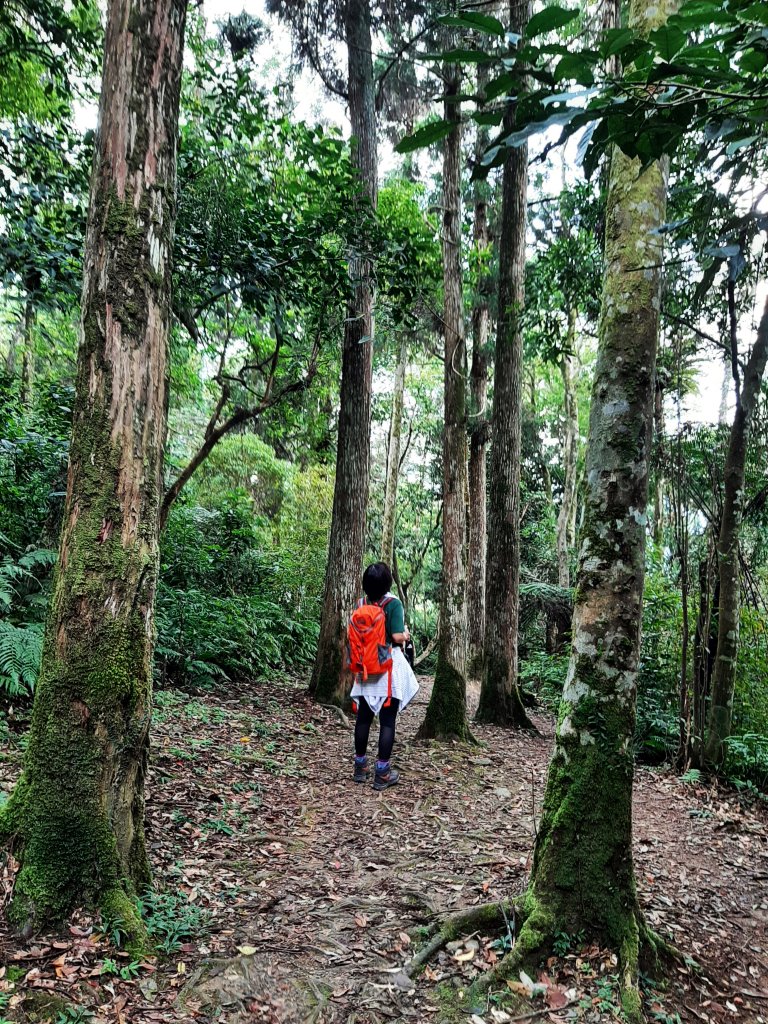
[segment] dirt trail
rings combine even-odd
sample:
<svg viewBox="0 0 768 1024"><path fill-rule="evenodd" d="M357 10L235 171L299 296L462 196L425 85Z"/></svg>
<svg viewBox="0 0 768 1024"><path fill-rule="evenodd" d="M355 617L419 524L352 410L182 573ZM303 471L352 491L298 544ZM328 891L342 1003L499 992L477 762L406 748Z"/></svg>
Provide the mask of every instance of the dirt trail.
<svg viewBox="0 0 768 1024"><path fill-rule="evenodd" d="M372 1024L394 1021L450 1021L445 992L463 987L497 955L489 937L477 936L464 949L440 953L414 986L400 971L412 950L407 932L440 913L523 891L551 745L551 721L536 719L542 735L533 737L488 727L475 727L479 747L416 744L412 738L423 716L430 684L426 679L415 705L401 717L395 760L403 772L402 784L382 794L351 782L351 732L332 713L309 704L299 684L261 683L222 697L162 693L158 696L148 806L148 837L158 885L182 893L186 904L207 910L210 932L204 939L183 936L154 974L141 969L136 980L105 979L98 967L112 953L86 916L75 917L75 931L19 944L5 934L7 962L15 981L1 980L14 1000L15 1020L35 1020L27 993L53 990L98 1013L91 1023L205 1020L212 987L229 993L222 1020ZM743 809L734 793L692 786L663 771L638 770L634 830L640 898L652 922L704 967L699 976L681 967L669 991L648 1007L663 1021L740 1021L752 1024L768 1021L768 817L763 810ZM549 975L571 1001L569 1008L544 1011L543 1020L613 1021L610 959L602 950L571 950L549 964ZM235 957L238 977L200 989L189 983L201 961ZM6 786L19 768L14 754L0 771ZM475 1009L487 1024L496 1021L487 1005ZM6 891L12 883L12 864L5 869Z"/></svg>

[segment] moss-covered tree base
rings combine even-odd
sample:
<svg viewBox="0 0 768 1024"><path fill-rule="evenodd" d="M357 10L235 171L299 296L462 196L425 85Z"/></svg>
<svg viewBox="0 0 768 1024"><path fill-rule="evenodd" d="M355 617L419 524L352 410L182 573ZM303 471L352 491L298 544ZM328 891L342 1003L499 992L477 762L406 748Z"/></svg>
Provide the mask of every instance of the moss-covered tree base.
<svg viewBox="0 0 768 1024"><path fill-rule="evenodd" d="M84 905L100 911L107 920L118 922L126 938L126 947L133 956L142 956L150 952L151 945L135 901L136 890L132 881L122 878L115 839L109 824L96 817L91 820L87 814L77 816L82 828L76 830L71 808L65 808L67 815L52 816L47 803L36 803L24 774L0 814L0 840L13 842L15 856L20 862L20 869L15 882L13 896L7 915L9 922L20 935L29 936L48 924L62 921L74 906ZM145 859L137 867L137 877L144 884L150 884L149 869ZM71 828L68 841L61 841L67 827Z"/></svg>
<svg viewBox="0 0 768 1024"><path fill-rule="evenodd" d="M516 980L522 970L534 976L537 970L552 954L553 942L557 935L567 929L554 910L531 895L529 890L519 915L523 922L514 949L493 968L481 976L472 987L472 994L478 996L509 980ZM619 962L620 996L622 1010L629 1024L643 1024L642 998L639 986L640 967L657 976L663 962L681 958L678 951L649 928L638 907L626 916L624 939L616 950ZM604 935L593 935L593 939L601 945L611 945Z"/></svg>
<svg viewBox="0 0 768 1024"><path fill-rule="evenodd" d="M470 729L466 713L466 681L463 675L439 653L431 697L424 720L416 735L416 739L421 740L435 739L444 741L455 740L472 743L477 742Z"/></svg>
<svg viewBox="0 0 768 1024"><path fill-rule="evenodd" d="M485 668L478 707L475 717L477 722L509 728L522 729L537 732L526 711L521 692L518 686L510 683L510 665L502 659L492 658Z"/></svg>
<svg viewBox="0 0 768 1024"><path fill-rule="evenodd" d="M326 635L321 637L308 689L313 700L322 705L332 705L342 708L349 707L348 689L348 675L344 669L342 652L343 648L343 629L341 617L339 617L336 630L330 630Z"/></svg>

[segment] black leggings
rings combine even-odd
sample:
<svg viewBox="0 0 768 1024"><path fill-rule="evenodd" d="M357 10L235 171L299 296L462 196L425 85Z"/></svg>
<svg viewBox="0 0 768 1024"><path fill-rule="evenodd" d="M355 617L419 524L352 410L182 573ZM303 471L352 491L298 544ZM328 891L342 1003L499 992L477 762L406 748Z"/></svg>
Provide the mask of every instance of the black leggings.
<svg viewBox="0 0 768 1024"><path fill-rule="evenodd" d="M398 699L392 698L389 707L382 707L379 713L380 727L378 749L378 760L383 761L389 761L394 743L396 718L400 703ZM355 751L357 756L361 757L366 754L369 736L370 728L374 718L374 714L364 697L357 698L358 706L355 727Z"/></svg>

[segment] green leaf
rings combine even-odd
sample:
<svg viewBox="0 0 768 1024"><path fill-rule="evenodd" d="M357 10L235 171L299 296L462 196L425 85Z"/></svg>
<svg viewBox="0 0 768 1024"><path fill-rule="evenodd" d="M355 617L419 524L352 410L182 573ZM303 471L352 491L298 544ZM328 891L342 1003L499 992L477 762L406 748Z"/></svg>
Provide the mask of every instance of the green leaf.
<svg viewBox="0 0 768 1024"><path fill-rule="evenodd" d="M445 15L438 18L437 22L442 25L454 27L466 28L498 36L503 38L505 34L505 28L499 20L492 16L473 12L466 12L459 15Z"/></svg>
<svg viewBox="0 0 768 1024"><path fill-rule="evenodd" d="M504 116L504 109L487 111L481 111L472 115L472 119L479 125L492 126L497 126L501 124Z"/></svg>
<svg viewBox="0 0 768 1024"><path fill-rule="evenodd" d="M553 5L544 9L531 17L528 22L526 29L526 36L531 39L537 35L563 27L579 17L579 10L567 10L557 5Z"/></svg>
<svg viewBox="0 0 768 1024"><path fill-rule="evenodd" d="M624 48L636 39L636 34L633 30L626 28L616 28L608 30L604 33L600 42L600 49L601 55L605 58L621 53Z"/></svg>
<svg viewBox="0 0 768 1024"><path fill-rule="evenodd" d="M518 86L518 82L515 76L508 72L504 72L496 78L488 82L485 86L483 91L487 101L495 99L502 95L511 93Z"/></svg>
<svg viewBox="0 0 768 1024"><path fill-rule="evenodd" d="M503 140L503 144L508 147L516 147L521 145L534 135L545 131L550 127L567 125L578 115L585 112L579 108L570 108L551 115L542 122L532 122L517 131L512 133Z"/></svg>
<svg viewBox="0 0 768 1024"><path fill-rule="evenodd" d="M594 74L588 62L580 54L574 53L561 58L554 72L555 83L568 79L572 79L585 86L591 86L594 82Z"/></svg>
<svg viewBox="0 0 768 1024"><path fill-rule="evenodd" d="M756 74L762 71L768 62L768 56L765 52L757 50L749 50L744 53L739 62L740 69L748 74Z"/></svg>
<svg viewBox="0 0 768 1024"><path fill-rule="evenodd" d="M494 55L490 54L483 50L460 48L456 48L437 54L425 55L424 59L456 64L473 63L479 64L486 63L491 63L495 61Z"/></svg>
<svg viewBox="0 0 768 1024"><path fill-rule="evenodd" d="M650 34L649 38L655 47L658 53L664 60L669 61L686 46L687 36L681 29L671 26L666 25L657 29Z"/></svg>
<svg viewBox="0 0 768 1024"><path fill-rule="evenodd" d="M432 122L420 128L412 134L402 139L395 148L398 153L405 154L427 146L443 139L452 131L455 126L452 122L440 121Z"/></svg>
<svg viewBox="0 0 768 1024"><path fill-rule="evenodd" d="M764 3L755 3L737 14L738 20L750 23L755 23L768 26L768 6Z"/></svg>

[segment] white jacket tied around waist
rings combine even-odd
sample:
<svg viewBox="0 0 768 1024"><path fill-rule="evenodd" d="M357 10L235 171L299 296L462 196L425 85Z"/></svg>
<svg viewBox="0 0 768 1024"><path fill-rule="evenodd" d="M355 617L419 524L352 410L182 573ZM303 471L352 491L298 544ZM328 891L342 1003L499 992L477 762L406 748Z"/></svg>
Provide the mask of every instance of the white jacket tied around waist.
<svg viewBox="0 0 768 1024"><path fill-rule="evenodd" d="M399 700L401 711L409 704L418 691L419 684L402 650L398 647L394 647L392 653L393 668L392 673L392 697ZM370 675L366 681L361 683L357 678L352 688L351 694L352 698L364 697L374 714L378 714L387 698L388 688L387 672L380 675Z"/></svg>

